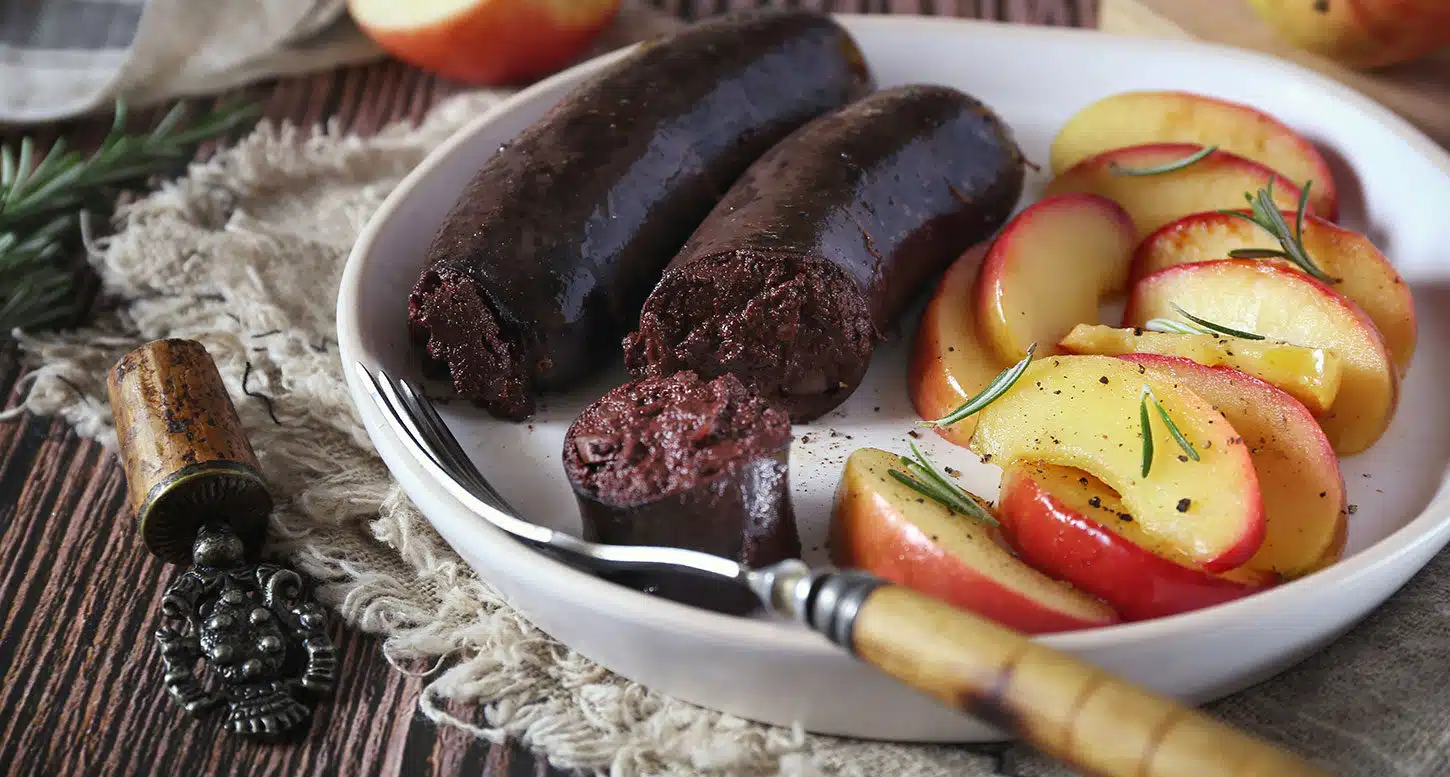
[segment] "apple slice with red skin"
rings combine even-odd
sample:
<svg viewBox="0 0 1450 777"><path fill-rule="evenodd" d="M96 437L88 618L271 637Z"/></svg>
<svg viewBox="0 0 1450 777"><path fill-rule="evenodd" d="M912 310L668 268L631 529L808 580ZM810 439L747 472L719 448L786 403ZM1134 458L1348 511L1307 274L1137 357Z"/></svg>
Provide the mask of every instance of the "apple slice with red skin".
<svg viewBox="0 0 1450 777"><path fill-rule="evenodd" d="M1274 201L1282 208L1296 208L1300 190L1281 175L1260 163L1220 150L1176 171L1149 175L1123 175L1121 169L1141 170L1168 164L1187 158L1202 150L1197 144L1161 143L1118 148L1085 159L1056 176L1046 187L1046 197L1081 191L1104 196L1120 204L1132 217L1140 239L1165 224L1192 213L1242 207L1246 195L1268 187L1272 179Z"/></svg>
<svg viewBox="0 0 1450 777"><path fill-rule="evenodd" d="M620 0L348 0L349 11L354 21L373 41L399 59L449 79L472 85L498 85L516 83L547 74L578 58L618 12Z"/></svg>
<svg viewBox="0 0 1450 777"><path fill-rule="evenodd" d="M884 579L973 612L1027 634L1040 634L1105 626L1119 621L1117 614L1103 602L1039 572L1013 556L999 541L994 528L955 512L894 479L888 472L903 469L898 455L879 449L861 448L848 457L835 497L831 530L832 559L838 567L864 569Z"/></svg>
<svg viewBox="0 0 1450 777"><path fill-rule="evenodd" d="M943 417L980 392L1011 363L1001 359L979 334L974 313L974 283L989 245L983 244L967 251L946 270L932 294L916 330L908 371L908 392L915 410L924 421ZM958 445L966 446L977 419L972 416L950 426L935 429L940 436Z"/></svg>
<svg viewBox="0 0 1450 777"><path fill-rule="evenodd" d="M1163 375L1117 357L1085 356L1049 356L1032 362L1010 389L980 412L969 449L1004 464L1016 460L1043 461L1089 471L1118 493L1146 534L1165 547L1175 548L1196 566L1215 573L1241 565L1257 552L1265 532L1259 481L1241 434L1207 401ZM1155 409L1147 408L1154 450L1149 474L1142 473L1145 446L1141 421L1145 385L1198 455L1197 461L1184 453ZM1176 510L1185 499L1193 506L1189 513Z"/></svg>
<svg viewBox="0 0 1450 777"><path fill-rule="evenodd" d="M1126 286L1128 268L1136 242L1136 231L1130 214L1112 200L1093 194L1077 193L1050 197L1036 202L1010 220L994 240L978 276L976 286L978 324L981 335L991 343L1001 361L1013 364L1024 357L1030 345L1037 342L1040 356L1052 352L1060 338L1081 321L1097 321L1100 299L1123 292Z"/></svg>
<svg viewBox="0 0 1450 777"><path fill-rule="evenodd" d="M1096 478L1080 470L1038 462L1019 461L1005 467L998 508L1004 536L1025 562L1109 603L1125 620L1134 621L1178 614L1242 598L1272 586L1276 581L1272 574L1234 570L1219 576L1190 566L1182 555L1139 530L1137 518L1129 514L1116 493Z"/></svg>
<svg viewBox="0 0 1450 777"><path fill-rule="evenodd" d="M1338 560L1343 550L1346 534L1345 489L1339 461L1328 439L1307 409L1290 395L1266 382L1231 368L1205 366L1184 358L1151 354L1129 354L1119 357L1168 376L1212 404L1245 439L1258 476L1264 508L1265 530L1263 544L1243 566L1289 578L1304 576Z"/></svg>
<svg viewBox="0 0 1450 777"><path fill-rule="evenodd" d="M1345 455L1361 452L1375 443L1390 424L1398 399L1398 375L1380 332L1359 307L1332 288L1299 271L1256 260L1220 260L1173 266L1143 278L1134 285L1124 316L1123 326L1140 327L1153 318L1179 318L1175 305L1196 316L1227 327L1306 347L1324 348L1334 352L1343 362L1339 393L1328 411L1316 417L1338 454Z"/></svg>
<svg viewBox="0 0 1450 777"><path fill-rule="evenodd" d="M1276 170L1298 187L1311 180L1310 199L1316 212L1332 220L1337 217L1336 187L1328 162L1311 141L1274 117L1249 105L1185 91L1146 90L1115 93L1078 110L1063 126L1052 143L1051 168L1060 173L1084 159L1117 148L1150 143L1190 143L1206 147L1213 145Z"/></svg>
<svg viewBox="0 0 1450 777"><path fill-rule="evenodd" d="M1307 254L1324 273L1338 280L1331 287L1361 307L1380 331L1402 376L1411 362L1417 339L1416 312L1411 290L1390 262L1366 236L1308 214L1303 221L1302 242ZM1229 252L1238 249L1281 249L1278 241L1262 228L1242 218L1217 212L1191 214L1161 227L1142 242L1136 250L1131 273L1133 281L1174 265L1229 258ZM1298 271L1298 266L1285 259L1261 259ZM1295 212L1283 211L1287 225L1295 225Z"/></svg>

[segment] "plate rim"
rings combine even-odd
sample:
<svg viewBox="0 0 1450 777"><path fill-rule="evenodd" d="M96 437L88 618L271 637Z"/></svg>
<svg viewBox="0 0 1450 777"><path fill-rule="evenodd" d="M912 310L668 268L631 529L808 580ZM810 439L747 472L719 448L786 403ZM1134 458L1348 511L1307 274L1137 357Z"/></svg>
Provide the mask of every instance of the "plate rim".
<svg viewBox="0 0 1450 777"><path fill-rule="evenodd" d="M468 531L484 541L516 549L517 563L548 579L554 596L587 597L619 617L646 627L690 631L699 636L749 643L756 648L827 656L840 650L819 635L786 622L731 616L651 596L567 565L534 550L469 511L429 477L390 428L384 425L352 365L363 350L359 331L346 322L356 307L357 288L374 241L412 191L450 156L498 118L565 82L574 82L629 54L638 43L584 61L512 94L454 132L425 156L384 199L359 233L340 277L335 323L349 396L380 458L416 504L420 493L449 509L419 512L446 538L455 531ZM1354 555L1314 574L1241 599L1190 612L1136 622L1033 636L1034 640L1059 650L1078 652L1163 639L1293 608L1294 600L1311 596L1315 589L1331 585L1351 585L1436 541L1443 545L1450 531L1450 473L1448 469L1430 501L1407 523ZM933 27L990 28L988 34L1040 40L1096 38L1102 45L1131 45L1151 55L1193 52L1246 61L1299 80L1378 122L1450 181L1450 154L1410 122L1351 87L1298 64L1253 51L1204 41L1142 37L1089 29L1012 24L990 20L901 15L830 14L849 29Z"/></svg>

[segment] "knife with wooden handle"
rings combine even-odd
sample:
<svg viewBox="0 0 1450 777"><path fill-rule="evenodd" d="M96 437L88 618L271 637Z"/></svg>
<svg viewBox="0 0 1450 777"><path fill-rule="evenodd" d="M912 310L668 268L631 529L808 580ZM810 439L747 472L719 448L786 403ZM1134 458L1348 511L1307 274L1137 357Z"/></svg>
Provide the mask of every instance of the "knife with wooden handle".
<svg viewBox="0 0 1450 777"><path fill-rule="evenodd" d="M1095 777L1333 777L1330 773L1281 748L1226 725L1193 708L1133 684L982 617L859 571L815 573L781 566L754 586L778 613L793 615L869 664L950 706L1025 740L1044 753Z"/></svg>

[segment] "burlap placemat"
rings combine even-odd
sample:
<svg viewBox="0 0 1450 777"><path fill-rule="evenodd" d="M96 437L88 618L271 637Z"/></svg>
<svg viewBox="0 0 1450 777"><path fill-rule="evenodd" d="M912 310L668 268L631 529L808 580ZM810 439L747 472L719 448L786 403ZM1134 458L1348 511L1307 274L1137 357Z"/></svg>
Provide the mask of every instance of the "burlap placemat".
<svg viewBox="0 0 1450 777"><path fill-rule="evenodd" d="M498 99L498 94L470 94L439 106L420 128L396 126L370 139L266 125L176 182L120 211L115 235L92 247L94 263L116 305L80 332L21 337L23 352L36 366L23 407L38 414L60 414L86 436L115 445L102 378L124 351L147 340L166 336L196 338L214 355L280 502L272 524L276 547L321 583L320 595L350 626L386 636L385 651L399 671L426 671L429 679L418 705L429 718L494 741L515 736L559 765L617 775L740 775L981 776L999 773L1061 777L1071 773L1019 747L910 746L842 740L760 725L702 710L613 675L537 630L509 607L443 543L399 490L373 451L346 394L334 338L334 294L346 256L359 230L392 187L448 134ZM1450 556L1443 555L1359 629L1294 670L1211 708L1229 721L1324 761L1346 777L1427 777L1450 774L1450 594Z"/></svg>

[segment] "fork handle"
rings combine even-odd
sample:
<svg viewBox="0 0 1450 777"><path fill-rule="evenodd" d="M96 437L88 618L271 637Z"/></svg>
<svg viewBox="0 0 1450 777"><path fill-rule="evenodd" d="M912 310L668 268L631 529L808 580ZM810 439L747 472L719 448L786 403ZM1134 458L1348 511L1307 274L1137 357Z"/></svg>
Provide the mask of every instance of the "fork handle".
<svg viewBox="0 0 1450 777"><path fill-rule="evenodd" d="M1029 742L1039 750L1090 775L1112 777L1331 777L1329 773L1286 751L1222 723L1201 712L1130 683L979 616L859 572L829 574L817 579L806 622L865 661L948 705Z"/></svg>

